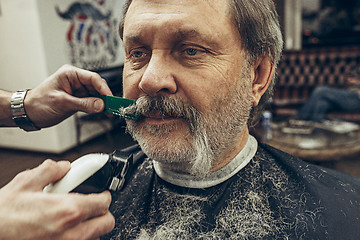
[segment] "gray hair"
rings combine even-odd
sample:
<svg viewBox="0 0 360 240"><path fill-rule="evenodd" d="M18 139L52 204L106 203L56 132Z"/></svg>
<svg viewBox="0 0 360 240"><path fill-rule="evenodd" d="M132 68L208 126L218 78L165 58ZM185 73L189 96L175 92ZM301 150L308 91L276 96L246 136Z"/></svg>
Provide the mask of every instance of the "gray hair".
<svg viewBox="0 0 360 240"><path fill-rule="evenodd" d="M230 0L230 13L239 32L241 41L242 47L246 52L248 62L251 66L262 56L268 56L276 69L278 63L280 58L283 47L283 40L277 13L274 2L273 0ZM255 124L264 108L272 96L275 83L275 73L267 90L262 97L257 107L253 107L250 117L251 123ZM124 21L129 7L133 0L127 0L124 6L124 13L119 30L121 39L123 37Z"/></svg>
<svg viewBox="0 0 360 240"><path fill-rule="evenodd" d="M254 64L261 56L268 56L276 69L278 63L280 59L283 47L283 39L277 14L274 2L273 0L230 0L230 10L240 35L242 47L247 53L247 56L250 66ZM250 117L250 123L256 124L263 110L272 97L275 84L275 73L267 90L262 97L258 105L252 109Z"/></svg>

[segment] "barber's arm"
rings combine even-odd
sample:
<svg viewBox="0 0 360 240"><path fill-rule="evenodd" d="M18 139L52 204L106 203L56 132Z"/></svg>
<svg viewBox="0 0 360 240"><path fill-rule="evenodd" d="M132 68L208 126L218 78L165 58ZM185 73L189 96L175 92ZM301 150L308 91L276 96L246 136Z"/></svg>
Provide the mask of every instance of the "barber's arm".
<svg viewBox="0 0 360 240"><path fill-rule="evenodd" d="M52 126L60 122L77 111L81 111L89 113L94 113L103 111L104 105L103 101L99 98L91 97L91 95L96 94L112 95L111 91L108 86L105 80L96 73L74 67L70 65L65 65L32 90L27 91L24 97L24 108L28 118L36 127L41 128ZM0 126L18 126L12 119L11 104L12 93L6 91L0 90Z"/></svg>
<svg viewBox="0 0 360 240"><path fill-rule="evenodd" d="M33 170L28 170L20 173L9 183L0 190L0 239L94 239L110 231L114 226L114 219L108 209L111 201L111 196L109 192L98 194L85 195L72 193L68 194L50 194L42 192L44 187L62 178L70 168L69 162L57 162L49 160ZM27 120L38 128L48 127L57 124L77 111L83 111L89 113L101 112L105 106L100 98L89 97L93 94L101 94L112 95L107 83L98 74L67 65L65 65L38 86L26 92L19 92L15 93L0 90L0 126L16 126L20 125L13 120L14 110L24 107Z"/></svg>
<svg viewBox="0 0 360 240"><path fill-rule="evenodd" d="M85 195L72 193L68 194L51 194L43 193L42 190L46 185L63 177L70 168L70 162L56 162L48 160L35 169L24 171L19 174L8 184L0 190L0 239L95 239L104 234L112 230L114 226L114 218L108 210L111 200L111 196L109 192L104 192L100 194Z"/></svg>

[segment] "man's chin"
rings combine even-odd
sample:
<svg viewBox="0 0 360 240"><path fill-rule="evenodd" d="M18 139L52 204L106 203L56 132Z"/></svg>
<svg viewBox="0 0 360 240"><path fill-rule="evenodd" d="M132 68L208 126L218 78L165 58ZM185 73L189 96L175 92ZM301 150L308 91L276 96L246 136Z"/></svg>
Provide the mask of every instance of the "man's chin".
<svg viewBox="0 0 360 240"><path fill-rule="evenodd" d="M193 151L191 144L182 138L176 138L170 134L163 134L157 137L151 136L142 136L139 138L137 140L142 149L147 155L149 157L156 160L163 162L182 162L181 158L182 159L189 159L188 153Z"/></svg>
<svg viewBox="0 0 360 240"><path fill-rule="evenodd" d="M162 155L178 155L179 151L183 151L191 148L192 137L189 131L177 125L150 125L143 123L139 123L133 124L131 123L127 125L127 130L132 136L139 144L149 157L153 156Z"/></svg>
<svg viewBox="0 0 360 240"><path fill-rule="evenodd" d="M174 124L148 124L144 121L138 122L131 122L127 125L128 131L139 144L146 155L153 160L158 162L167 168L172 170L185 172L191 174L203 174L205 175L210 172L212 159L210 148L206 136L203 131L201 135L191 132L189 125L184 120L171 122Z"/></svg>

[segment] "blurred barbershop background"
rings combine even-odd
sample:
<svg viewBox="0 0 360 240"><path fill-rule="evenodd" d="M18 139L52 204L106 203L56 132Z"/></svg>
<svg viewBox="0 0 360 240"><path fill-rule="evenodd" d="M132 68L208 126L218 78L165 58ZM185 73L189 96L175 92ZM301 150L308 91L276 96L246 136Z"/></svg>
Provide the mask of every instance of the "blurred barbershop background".
<svg viewBox="0 0 360 240"><path fill-rule="evenodd" d="M323 86L340 89L348 89L349 78L358 79L358 84L350 87L360 89L360 0L274 0L277 6L285 41L283 54L277 70L275 91L273 98L264 111L259 122L251 127L251 132L257 139L312 163L343 171L360 178L360 111L347 111L334 107L321 120L303 119L298 116L299 109L307 103L315 89ZM0 0L0 74L1 84L0 88L13 91L33 87L37 85L64 64L69 63L76 66L98 72L108 83L114 94L120 96L122 92L122 69L124 61L124 55L118 31L124 0ZM74 160L85 154L93 152L109 152L133 144L131 137L125 133L125 124L123 119L102 114L90 114L78 113L60 124L37 132L28 133L16 128L0 128L0 187L4 185L19 172L36 166L48 158L56 160Z"/></svg>

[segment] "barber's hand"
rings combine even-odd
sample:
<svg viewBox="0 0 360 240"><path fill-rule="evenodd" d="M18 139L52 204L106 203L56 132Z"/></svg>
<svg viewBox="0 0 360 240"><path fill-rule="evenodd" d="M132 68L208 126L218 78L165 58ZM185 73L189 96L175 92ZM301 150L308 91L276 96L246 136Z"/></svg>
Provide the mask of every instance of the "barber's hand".
<svg viewBox="0 0 360 240"><path fill-rule="evenodd" d="M112 93L104 79L103 79L96 73L74 67L70 65L64 65L46 80L38 86L28 92L24 102L26 112L31 120L39 127L48 127L57 124L77 111L81 111L89 113L95 113L103 111L104 107L104 103L100 98L90 97L90 95L97 94L112 95Z"/></svg>
<svg viewBox="0 0 360 240"><path fill-rule="evenodd" d="M69 162L57 162L48 160L35 169L25 171L19 174L8 184L0 190L0 239L15 239L19 240L24 239L95 239L109 232L113 229L115 223L114 218L108 210L111 200L111 196L109 192L105 192L98 194L85 195L72 193L68 194L59 194L43 193L42 191L45 186L63 177L70 168Z"/></svg>

